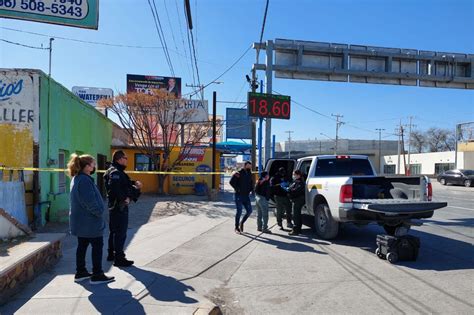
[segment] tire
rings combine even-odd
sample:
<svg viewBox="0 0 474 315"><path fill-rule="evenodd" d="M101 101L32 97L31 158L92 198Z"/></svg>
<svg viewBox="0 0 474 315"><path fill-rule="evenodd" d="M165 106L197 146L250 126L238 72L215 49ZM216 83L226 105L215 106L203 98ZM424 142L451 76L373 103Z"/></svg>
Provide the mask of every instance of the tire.
<svg viewBox="0 0 474 315"><path fill-rule="evenodd" d="M397 253L391 252L387 254L387 260L392 264L398 261L398 257Z"/></svg>
<svg viewBox="0 0 474 315"><path fill-rule="evenodd" d="M384 258L382 254L381 253L379 248L377 248L375 252L375 254L379 257L377 258L383 259Z"/></svg>
<svg viewBox="0 0 474 315"><path fill-rule="evenodd" d="M334 220L332 216L329 208L327 204L320 204L316 207L314 220L315 222L315 229L316 233L320 238L328 240L335 238L338 234L339 228L339 224Z"/></svg>
<svg viewBox="0 0 474 315"><path fill-rule="evenodd" d="M470 181L472 180L465 180L464 182L464 186L467 187L471 187L472 182Z"/></svg>
<svg viewBox="0 0 474 315"><path fill-rule="evenodd" d="M441 177L440 182L442 185L446 185L447 184L445 179L443 177L442 179Z"/></svg>

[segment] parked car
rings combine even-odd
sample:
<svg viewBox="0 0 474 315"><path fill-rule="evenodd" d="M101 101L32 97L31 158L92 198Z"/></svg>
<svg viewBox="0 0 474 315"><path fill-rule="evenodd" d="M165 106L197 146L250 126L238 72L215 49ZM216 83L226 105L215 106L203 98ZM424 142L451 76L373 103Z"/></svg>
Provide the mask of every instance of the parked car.
<svg viewBox="0 0 474 315"><path fill-rule="evenodd" d="M445 172L437 177L438 182L439 182L443 185L452 184L459 185L463 185L467 187L471 187L474 182L474 170L473 170L454 169L456 170L450 170Z"/></svg>
<svg viewBox="0 0 474 315"><path fill-rule="evenodd" d="M350 222L359 226L374 222L384 227L388 234L395 235L400 228L400 232L410 227L412 219L422 219L432 217L434 210L448 206L446 202L432 202L432 186L427 176L377 176L374 169L367 156L353 155L328 155L322 156L305 157L297 160L287 159L268 159L265 170L272 176L282 167L286 169L290 177L292 170L300 170L306 177L305 203L302 213L313 217L316 232L322 239L331 239L337 236L340 222Z"/></svg>

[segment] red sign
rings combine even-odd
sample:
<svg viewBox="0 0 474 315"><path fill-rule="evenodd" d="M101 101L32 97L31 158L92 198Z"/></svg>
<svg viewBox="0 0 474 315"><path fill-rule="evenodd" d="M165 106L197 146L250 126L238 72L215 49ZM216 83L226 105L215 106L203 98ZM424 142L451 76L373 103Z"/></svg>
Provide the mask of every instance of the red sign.
<svg viewBox="0 0 474 315"><path fill-rule="evenodd" d="M290 96L279 95L248 92L248 112L249 116L264 118L290 119L291 107L291 103Z"/></svg>

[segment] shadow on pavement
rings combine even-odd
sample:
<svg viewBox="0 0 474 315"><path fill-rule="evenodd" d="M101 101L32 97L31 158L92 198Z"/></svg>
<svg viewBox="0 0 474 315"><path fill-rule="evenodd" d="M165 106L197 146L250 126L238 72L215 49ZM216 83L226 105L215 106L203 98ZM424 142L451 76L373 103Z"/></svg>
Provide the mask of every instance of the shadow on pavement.
<svg viewBox="0 0 474 315"><path fill-rule="evenodd" d="M199 302L193 298L186 296L186 291L194 291L194 288L172 277L166 276L150 271L133 266L126 268L120 268L124 271L130 274L138 281L142 282L143 285L147 287L147 292L138 298L141 300L149 296L153 298L157 301L168 302L176 301L181 303L190 304Z"/></svg>
<svg viewBox="0 0 474 315"><path fill-rule="evenodd" d="M242 235L244 236L266 244L274 246L278 249L295 252L311 252L319 254L327 254L326 252L322 252L317 250L310 246L304 244L300 242L303 238L297 237L292 238L284 236L283 237L293 242L286 242L268 238L264 237L261 235L256 235L249 233L243 233ZM326 244L320 242L309 239L306 239L302 242L306 243L319 244ZM282 237L281 235L277 235L277 237Z"/></svg>
<svg viewBox="0 0 474 315"><path fill-rule="evenodd" d="M119 289L111 288L106 284L96 285L92 285L87 282L80 283L87 291L91 292L88 298L90 302L100 314L112 314L118 311L125 306L133 310L133 314L142 315L146 313L143 307L137 299L135 299L130 291L125 289Z"/></svg>

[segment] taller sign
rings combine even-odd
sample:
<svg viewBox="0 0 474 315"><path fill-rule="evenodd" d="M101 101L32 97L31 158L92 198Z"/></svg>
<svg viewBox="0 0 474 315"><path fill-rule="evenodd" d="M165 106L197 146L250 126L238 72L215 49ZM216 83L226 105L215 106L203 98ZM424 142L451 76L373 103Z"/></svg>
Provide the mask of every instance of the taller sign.
<svg viewBox="0 0 474 315"><path fill-rule="evenodd" d="M99 5L99 0L2 0L0 3L0 17L25 20L76 27L91 29L98 29Z"/></svg>

